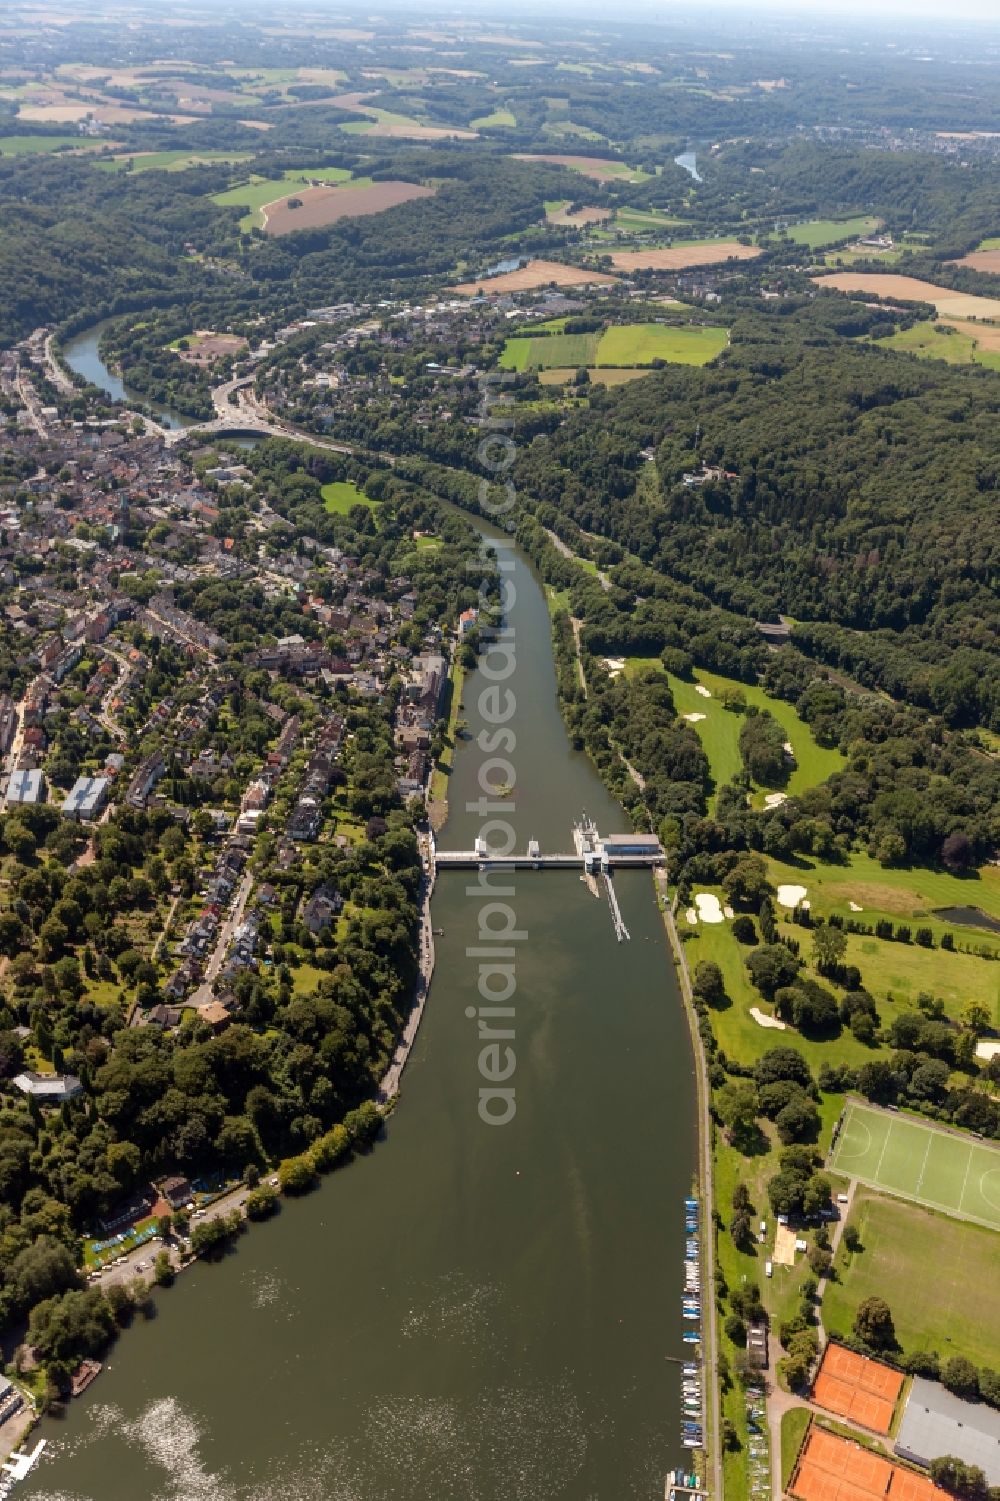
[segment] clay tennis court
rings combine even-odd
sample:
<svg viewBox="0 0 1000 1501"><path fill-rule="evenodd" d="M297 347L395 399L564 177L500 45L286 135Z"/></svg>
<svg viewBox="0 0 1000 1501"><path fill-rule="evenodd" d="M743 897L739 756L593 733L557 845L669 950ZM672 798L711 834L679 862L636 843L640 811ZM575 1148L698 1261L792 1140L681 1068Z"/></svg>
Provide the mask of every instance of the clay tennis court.
<svg viewBox="0 0 1000 1501"><path fill-rule="evenodd" d="M467 282L451 287L451 291L464 296L474 296L482 289L488 296L533 289L553 283L559 286L572 286L588 284L611 284L616 280L612 276L556 262L541 260L532 260L526 265L510 272L489 277L477 282Z"/></svg>
<svg viewBox="0 0 1000 1501"><path fill-rule="evenodd" d="M903 1376L889 1367L859 1355L839 1345L831 1343L826 1348L821 1366L813 1387L813 1400L832 1413L849 1418L872 1431L885 1434L889 1432L896 1401L903 1384Z"/></svg>
<svg viewBox="0 0 1000 1501"><path fill-rule="evenodd" d="M644 270L677 270L735 260L750 260L763 253L758 247L742 245L737 241L707 241L699 244L667 248L620 252L612 255L612 263L617 270L626 272Z"/></svg>
<svg viewBox="0 0 1000 1501"><path fill-rule="evenodd" d="M789 1493L803 1501L899 1501L941 1501L940 1493L930 1480L903 1468L849 1440L831 1434L812 1424L789 1487Z"/></svg>
<svg viewBox="0 0 1000 1501"><path fill-rule="evenodd" d="M302 188L264 206L262 212L265 231L278 236L297 230L325 227L342 218L375 214L412 200L433 195L434 188L397 181L377 182L368 187L345 187L334 185ZM289 199L297 199L301 207L289 208Z"/></svg>

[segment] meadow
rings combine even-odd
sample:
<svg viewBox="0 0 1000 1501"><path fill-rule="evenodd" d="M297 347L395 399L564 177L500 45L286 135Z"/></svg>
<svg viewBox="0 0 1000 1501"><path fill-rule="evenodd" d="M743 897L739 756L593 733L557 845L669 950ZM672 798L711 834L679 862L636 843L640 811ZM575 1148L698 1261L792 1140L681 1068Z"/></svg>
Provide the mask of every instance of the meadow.
<svg viewBox="0 0 1000 1501"><path fill-rule="evenodd" d="M531 369L572 370L583 367L603 367L626 370L652 365L655 360L688 365L705 365L727 346L728 332L723 328L692 325L676 326L656 322L612 327L603 332L580 334L557 333L546 337L522 336L507 340L500 362L502 368L520 371Z"/></svg>
<svg viewBox="0 0 1000 1501"><path fill-rule="evenodd" d="M321 490L321 496L326 510L334 514L347 515L352 507L360 505L375 510L379 503L370 499L351 481L341 481L325 484Z"/></svg>
<svg viewBox="0 0 1000 1501"><path fill-rule="evenodd" d="M126 166L133 174L152 170L181 171L204 165L227 164L236 164L252 159L253 153L248 151L240 152L177 149L154 152L120 153L110 160L94 164L106 170L125 170Z"/></svg>
<svg viewBox="0 0 1000 1501"><path fill-rule="evenodd" d="M907 1353L935 1349L942 1355L961 1354L981 1367L1000 1368L1000 1279L997 1275L997 1232L965 1221L959 1221L918 1205L862 1189L856 1194L850 1217L859 1229L863 1250L850 1255L842 1244L836 1258L837 1280L829 1282L823 1300L823 1321L830 1334L850 1334L856 1309L865 1296L884 1296L892 1311L898 1341ZM928 1286L933 1286L934 1297L927 1297Z"/></svg>
<svg viewBox="0 0 1000 1501"><path fill-rule="evenodd" d="M484 115L470 121L470 130L480 130L502 128L514 128L517 124L516 117L512 111L506 108L499 108L486 115Z"/></svg>
<svg viewBox="0 0 1000 1501"><path fill-rule="evenodd" d="M786 235L794 242L813 249L836 243L841 240L858 238L862 235L872 234L881 227L882 221L874 216L860 215L841 220L829 219L815 219L788 226Z"/></svg>
<svg viewBox="0 0 1000 1501"><path fill-rule="evenodd" d="M0 155L11 156L51 152L66 147L78 149L99 149L103 142L87 142L78 135L48 135L31 135L0 136Z"/></svg>
<svg viewBox="0 0 1000 1501"><path fill-rule="evenodd" d="M921 322L883 339L873 341L881 347L890 348L923 358L943 360L952 364L978 364L989 369L1000 370L1000 343L996 349L984 348L983 344L989 337L989 330L970 323Z"/></svg>

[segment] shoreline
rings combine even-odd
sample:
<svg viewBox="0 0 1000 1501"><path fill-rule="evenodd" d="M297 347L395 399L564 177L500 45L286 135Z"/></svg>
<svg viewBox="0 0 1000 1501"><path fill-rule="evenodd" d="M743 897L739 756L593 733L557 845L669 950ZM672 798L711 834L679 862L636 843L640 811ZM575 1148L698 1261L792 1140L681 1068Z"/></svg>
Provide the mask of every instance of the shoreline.
<svg viewBox="0 0 1000 1501"><path fill-rule="evenodd" d="M718 1371L717 1313L715 1294L716 1277L714 1169L709 1088L706 1059L694 1004L689 971L674 919L673 907L669 899L665 871L656 871L654 877L657 898L662 901L661 912L688 1024L695 1066L698 1126L698 1153L697 1174L702 1204L702 1286L712 1294L703 1301L707 1311L707 1341L703 1343L707 1403L705 1455L712 1478L711 1491L717 1501L723 1498L723 1471L721 1453L721 1414Z"/></svg>
<svg viewBox="0 0 1000 1501"><path fill-rule="evenodd" d="M384 1108L399 1095L402 1075L416 1039L423 1016L435 967L435 953L431 912L431 900L436 879L433 834L429 828L417 832L418 844L421 852L422 868L420 891L420 909L419 973L414 1001L395 1048L389 1065L378 1087L375 1103Z"/></svg>

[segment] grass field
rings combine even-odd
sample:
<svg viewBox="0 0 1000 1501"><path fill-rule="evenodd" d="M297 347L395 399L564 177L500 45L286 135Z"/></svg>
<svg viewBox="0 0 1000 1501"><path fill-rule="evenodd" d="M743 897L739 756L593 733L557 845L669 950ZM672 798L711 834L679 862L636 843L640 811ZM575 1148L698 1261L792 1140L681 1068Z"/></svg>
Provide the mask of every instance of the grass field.
<svg viewBox="0 0 1000 1501"><path fill-rule="evenodd" d="M861 215L842 220L826 219L816 219L789 226L787 232L789 238L795 242L812 249L819 248L848 238L853 239L865 234L871 234L880 227L882 221L875 217Z"/></svg>
<svg viewBox="0 0 1000 1501"><path fill-rule="evenodd" d="M379 503L370 499L359 490L353 482L343 481L328 483L321 488L321 495L326 510L336 514L347 515L352 507L360 505L375 510Z"/></svg>
<svg viewBox="0 0 1000 1501"><path fill-rule="evenodd" d="M808 727L790 703L770 697L760 686L744 684L698 669L691 683L668 675L678 715L697 713L705 717L693 724L708 757L711 773L717 789L732 779L742 766L738 742L743 716L725 708L720 696L727 691L741 690L749 704L769 711L784 729L794 752L795 764L785 789L791 796L819 784L844 766L845 762L839 751L819 746ZM626 671L634 672L643 667L662 668L657 658L629 658L626 664ZM708 689L711 697L697 693L698 684Z"/></svg>
<svg viewBox="0 0 1000 1501"><path fill-rule="evenodd" d="M947 1132L909 1117L882 1111L855 1101L849 1101L842 1128L829 1160L833 1169L892 1194L1000 1230L1000 1148Z"/></svg>
<svg viewBox="0 0 1000 1501"><path fill-rule="evenodd" d="M937 1350L940 1355L961 1354L980 1366L1000 1367L1000 1279L997 1275L998 1247L995 1231L967 1222L959 1222L921 1206L859 1189L849 1217L859 1228L863 1250L850 1255L842 1244L836 1258L837 1279L828 1283L823 1302L824 1325L831 1334L850 1334L858 1305L869 1295L884 1296L892 1311L897 1337L904 1351ZM927 1297L928 1284L933 1284L934 1297Z"/></svg>
<svg viewBox="0 0 1000 1501"><path fill-rule="evenodd" d="M616 211L614 221L618 228L628 231L641 231L685 227L687 222L653 210L642 210L625 207Z"/></svg>
<svg viewBox="0 0 1000 1501"><path fill-rule="evenodd" d="M289 184L316 180L328 183L343 182L351 179L350 170L334 167L310 169L287 169L281 178L263 178L255 175L246 183L212 196L212 201L222 206L243 206L249 211L240 222L241 229L248 230L253 227L260 227L262 223L262 208L289 192ZM367 185L369 178L354 181L353 186Z"/></svg>
<svg viewBox="0 0 1000 1501"><path fill-rule="evenodd" d="M809 1409L804 1407L794 1407L783 1413L781 1420L781 1474L782 1488L786 1490L811 1416Z"/></svg>
<svg viewBox="0 0 1000 1501"><path fill-rule="evenodd" d="M573 369L590 367L632 370L651 365L654 360L689 365L703 365L718 355L727 345L728 333L724 328L688 325L678 326L654 323L610 327L603 333L571 334L561 333L542 338L521 336L507 340L500 361L501 368L521 371L531 369Z"/></svg>
<svg viewBox="0 0 1000 1501"><path fill-rule="evenodd" d="M874 343L880 346L913 354L919 357L939 359L954 364L979 364L989 369L1000 370L1000 352L983 348L975 333L977 325L969 323L961 326L953 323L921 322Z"/></svg>
<svg viewBox="0 0 1000 1501"><path fill-rule="evenodd" d="M610 327L599 341L596 364L631 368L650 364L657 359L685 365L704 365L714 358L728 345L728 332L723 328L691 325L682 326L654 323Z"/></svg>
<svg viewBox="0 0 1000 1501"><path fill-rule="evenodd" d="M7 156L44 153L58 150L62 147L86 148L89 143L78 135L31 135L0 136L0 154ZM103 143L99 142L91 142L90 149L96 149Z"/></svg>
<svg viewBox="0 0 1000 1501"><path fill-rule="evenodd" d="M513 112L506 108L500 108L487 115L473 119L470 123L470 129L477 130L500 128L511 128L516 127L517 121Z"/></svg>
<svg viewBox="0 0 1000 1501"><path fill-rule="evenodd" d="M119 153L110 161L95 164L107 170L124 170L127 163L131 162L131 172L138 173L153 170L181 171L192 167L215 164L235 164L252 159L252 152L198 151L180 149L143 153Z"/></svg>

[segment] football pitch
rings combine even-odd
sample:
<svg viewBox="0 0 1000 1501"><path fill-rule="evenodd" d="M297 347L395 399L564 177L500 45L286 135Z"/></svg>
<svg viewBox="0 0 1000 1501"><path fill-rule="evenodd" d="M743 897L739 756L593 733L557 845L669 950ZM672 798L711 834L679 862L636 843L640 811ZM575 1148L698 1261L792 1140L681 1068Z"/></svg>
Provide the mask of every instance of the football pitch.
<svg viewBox="0 0 1000 1501"><path fill-rule="evenodd" d="M849 1101L828 1163L831 1169L884 1191L1000 1230L1000 1151L997 1147L946 1132L924 1123Z"/></svg>

